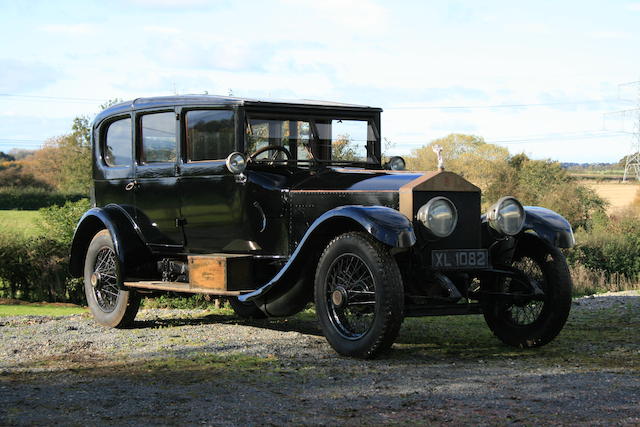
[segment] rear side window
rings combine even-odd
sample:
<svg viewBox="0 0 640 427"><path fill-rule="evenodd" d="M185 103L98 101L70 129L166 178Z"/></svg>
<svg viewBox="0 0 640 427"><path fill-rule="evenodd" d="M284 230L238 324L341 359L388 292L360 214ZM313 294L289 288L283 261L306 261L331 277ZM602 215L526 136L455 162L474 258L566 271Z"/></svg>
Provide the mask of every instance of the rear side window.
<svg viewBox="0 0 640 427"><path fill-rule="evenodd" d="M107 129L106 136L106 142L104 148L104 159L106 164L111 167L122 166L130 166L132 162L132 147L131 124L131 118L126 118L111 123Z"/></svg>
<svg viewBox="0 0 640 427"><path fill-rule="evenodd" d="M176 120L174 112L162 112L164 113L147 114L142 116L141 121L141 141L142 145L141 154L141 164L174 162L176 159L177 148L176 141Z"/></svg>
<svg viewBox="0 0 640 427"><path fill-rule="evenodd" d="M186 112L186 130L187 160L191 162L195 161L218 160L224 159L235 149L235 135L234 112L229 110L197 110Z"/></svg>

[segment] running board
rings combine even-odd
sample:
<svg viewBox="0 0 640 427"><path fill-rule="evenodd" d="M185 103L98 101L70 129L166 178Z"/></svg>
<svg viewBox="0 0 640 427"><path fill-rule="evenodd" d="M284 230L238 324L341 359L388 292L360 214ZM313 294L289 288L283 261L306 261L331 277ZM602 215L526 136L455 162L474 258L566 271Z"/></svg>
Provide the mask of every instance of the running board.
<svg viewBox="0 0 640 427"><path fill-rule="evenodd" d="M234 296L253 291L255 286L252 280L252 256L237 254L204 254L188 256L188 271L189 282L151 281L125 282L124 285L128 287L169 291L215 295Z"/></svg>
<svg viewBox="0 0 640 427"><path fill-rule="evenodd" d="M237 296L242 293L239 291L229 291L225 290L192 286L191 284L183 282L146 281L141 281L137 282L124 282L124 286L131 288L137 288L159 290L166 291L190 293L229 296Z"/></svg>

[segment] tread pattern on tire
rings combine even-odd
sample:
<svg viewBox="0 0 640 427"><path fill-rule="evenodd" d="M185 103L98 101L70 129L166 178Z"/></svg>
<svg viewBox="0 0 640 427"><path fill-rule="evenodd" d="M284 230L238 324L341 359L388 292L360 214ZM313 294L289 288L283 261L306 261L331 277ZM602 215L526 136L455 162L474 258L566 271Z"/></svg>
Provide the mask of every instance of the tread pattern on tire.
<svg viewBox="0 0 640 427"><path fill-rule="evenodd" d="M521 348L537 347L547 344L559 334L567 320L571 308L572 281L564 255L556 248L531 238L519 242L528 246L520 250L530 257L534 253L546 263L547 271L543 271L547 285L554 288L545 290L552 293L552 300L544 304L552 303L553 307L544 320L542 318L539 324L518 327L509 325L502 319L495 315L496 301L488 301L483 303L484 316L487 324L495 336L506 344Z"/></svg>
<svg viewBox="0 0 640 427"><path fill-rule="evenodd" d="M327 340L338 353L349 356L367 359L374 357L391 347L397 336L403 321L404 313L404 294L400 272L397 264L385 246L363 232L348 232L334 238L328 243L319 259L318 267L315 277L315 301L318 306L318 282L320 278L321 266L326 258L339 242L350 239L355 239L363 244L364 248L374 257L376 270L373 274L381 278L380 283L376 283L376 290L379 285L388 287L382 300L382 311L388 315L384 316L382 325L374 342L370 343L367 347L359 351L347 353L333 344L328 336Z"/></svg>
<svg viewBox="0 0 640 427"><path fill-rule="evenodd" d="M112 313L105 313L99 307L95 307L93 292L90 288L88 281L87 274L88 263L90 258L90 253L95 245L94 242L107 238L113 250L113 242L110 234L108 230L104 229L95 234L88 247L85 261L84 276L84 287L88 305L95 318L96 322L104 326L119 328L125 328L130 327L133 323L139 308L141 300L140 295L134 290L120 290L118 298L118 306ZM127 304L123 308L122 304ZM114 312L118 314L113 315Z"/></svg>

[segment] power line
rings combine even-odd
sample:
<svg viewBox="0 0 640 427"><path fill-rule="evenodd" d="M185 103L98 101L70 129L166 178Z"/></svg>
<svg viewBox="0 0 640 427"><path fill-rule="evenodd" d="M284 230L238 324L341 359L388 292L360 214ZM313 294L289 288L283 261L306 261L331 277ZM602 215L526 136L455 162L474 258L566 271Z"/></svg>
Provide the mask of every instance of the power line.
<svg viewBox="0 0 640 427"><path fill-rule="evenodd" d="M591 100L567 102L537 103L507 104L481 105L469 105L463 106L443 105L439 106L433 105L424 105L404 106L388 107L384 110L424 110L447 109L488 109L511 108L526 108L551 106L572 105L598 104L605 103L618 103L623 101L619 99L614 100Z"/></svg>
<svg viewBox="0 0 640 427"><path fill-rule="evenodd" d="M585 139L592 139L609 138L617 136L622 136L619 134L605 134L601 135L595 135L571 136L551 138L513 139L515 140L488 140L484 142L495 144L511 145L522 144L538 144L543 143L547 144L552 143L556 143L559 141L575 141L579 142Z"/></svg>
<svg viewBox="0 0 640 427"><path fill-rule="evenodd" d="M27 100L34 100L52 102L54 101L59 102L61 101L66 102L77 103L94 104L97 102L105 102L105 99L89 98L67 97L54 96L34 95L24 95L16 94L0 93L0 98L15 98Z"/></svg>
<svg viewBox="0 0 640 427"><path fill-rule="evenodd" d="M627 132L619 131L604 131L600 132L582 131L563 133L551 134L546 134L506 137L501 139L485 140L486 143L499 144L541 143L557 143L558 141L579 140L586 139L609 138L617 137L625 135ZM403 140L393 139L393 143L404 144L428 144L427 140Z"/></svg>

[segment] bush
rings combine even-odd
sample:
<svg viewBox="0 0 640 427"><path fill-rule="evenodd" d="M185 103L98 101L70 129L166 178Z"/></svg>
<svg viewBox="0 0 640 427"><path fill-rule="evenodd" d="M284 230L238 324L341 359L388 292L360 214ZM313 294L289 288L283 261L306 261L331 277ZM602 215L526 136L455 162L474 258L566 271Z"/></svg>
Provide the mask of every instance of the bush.
<svg viewBox="0 0 640 427"><path fill-rule="evenodd" d="M39 210L41 217L39 227L43 235L70 248L74 231L79 220L86 211L90 209L91 205L89 200L85 198L77 201L68 201L62 206L52 206L43 208Z"/></svg>
<svg viewBox="0 0 640 427"><path fill-rule="evenodd" d="M601 291L631 289L635 288L640 281L640 218L631 211L608 219L600 218L589 232L581 230L576 233L576 246L567 252L567 258L572 267L582 277L588 276L584 271L588 271L596 276L592 285Z"/></svg>
<svg viewBox="0 0 640 427"><path fill-rule="evenodd" d="M0 256L3 261L0 265L0 293L10 297L33 301L67 302L78 303L85 302L81 279L77 279L69 277L68 266L70 245L74 228L82 213L89 208L89 202L86 198L75 202L67 202L62 207L55 206L40 210L42 235L34 238L28 238L12 235L0 236Z"/></svg>
<svg viewBox="0 0 640 427"><path fill-rule="evenodd" d="M0 166L0 186L5 187L20 188L29 187L38 188L51 191L52 187L48 184L35 178L32 174L23 171L22 165L14 162Z"/></svg>
<svg viewBox="0 0 640 427"><path fill-rule="evenodd" d="M624 275L618 273L608 274L601 270L596 270L590 269L578 262L570 266L570 271L573 282L573 296L579 296L590 295L598 293L623 291L626 290L635 290L640 289L640 281L636 278L630 278Z"/></svg>
<svg viewBox="0 0 640 427"><path fill-rule="evenodd" d="M56 192L52 192L42 188L32 187L25 187L21 188L15 187L0 187L0 209L5 210L15 209L22 210L33 210L56 205L60 206L69 201L75 202L87 197L87 195L79 194L68 194Z"/></svg>

